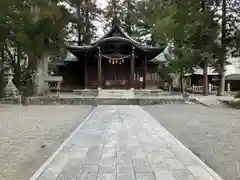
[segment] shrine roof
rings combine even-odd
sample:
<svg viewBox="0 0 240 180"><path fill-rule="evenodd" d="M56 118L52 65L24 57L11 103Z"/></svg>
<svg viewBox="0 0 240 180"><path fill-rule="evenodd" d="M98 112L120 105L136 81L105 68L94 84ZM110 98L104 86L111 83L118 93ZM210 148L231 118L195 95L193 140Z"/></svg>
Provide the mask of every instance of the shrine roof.
<svg viewBox="0 0 240 180"><path fill-rule="evenodd" d="M72 45L67 47L72 53L78 51L90 51L97 48L100 45L105 42L125 42L131 44L137 48L143 51L155 52L159 52L159 53L164 50L165 46L166 45L162 46L155 47L144 45L139 42L135 40L126 33L122 28L119 23L113 23L112 28L100 38L93 42L89 45L77 46L72 46Z"/></svg>

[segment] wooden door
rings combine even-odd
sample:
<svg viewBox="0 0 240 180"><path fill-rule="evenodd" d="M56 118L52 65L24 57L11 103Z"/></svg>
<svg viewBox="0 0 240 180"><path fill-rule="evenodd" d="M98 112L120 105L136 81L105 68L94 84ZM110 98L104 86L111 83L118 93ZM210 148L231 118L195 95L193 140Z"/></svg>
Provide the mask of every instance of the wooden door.
<svg viewBox="0 0 240 180"><path fill-rule="evenodd" d="M107 63L109 64L106 64L103 70L103 74L104 88L111 89L123 89L128 88L128 86L129 72L127 67L126 64L113 64Z"/></svg>

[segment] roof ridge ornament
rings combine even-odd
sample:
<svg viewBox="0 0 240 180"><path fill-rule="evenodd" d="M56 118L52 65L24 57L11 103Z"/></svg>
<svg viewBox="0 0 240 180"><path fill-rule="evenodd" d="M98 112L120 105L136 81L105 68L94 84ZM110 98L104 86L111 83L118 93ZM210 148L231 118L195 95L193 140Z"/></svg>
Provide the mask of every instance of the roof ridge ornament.
<svg viewBox="0 0 240 180"><path fill-rule="evenodd" d="M112 21L112 26L120 26L120 24L121 24L119 19L116 17L114 17Z"/></svg>
<svg viewBox="0 0 240 180"><path fill-rule="evenodd" d="M118 17L117 10L117 4L116 0L112 0L112 19L113 17L112 23L112 27L115 26L120 26L120 21Z"/></svg>

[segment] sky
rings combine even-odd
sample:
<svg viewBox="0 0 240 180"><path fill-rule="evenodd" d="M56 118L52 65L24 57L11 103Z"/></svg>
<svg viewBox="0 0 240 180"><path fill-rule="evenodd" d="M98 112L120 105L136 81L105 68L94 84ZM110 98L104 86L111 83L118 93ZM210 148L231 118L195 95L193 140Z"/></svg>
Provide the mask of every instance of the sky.
<svg viewBox="0 0 240 180"><path fill-rule="evenodd" d="M104 23L102 22L94 21L93 23L97 28L97 33L96 31L97 36L101 37L102 36L104 35L103 29L104 27ZM107 4L107 0L96 0L97 6L101 8L104 8ZM67 6L68 5L64 3L64 5L65 5L69 8L71 7Z"/></svg>
<svg viewBox="0 0 240 180"><path fill-rule="evenodd" d="M104 34L103 29L104 25L105 24L97 21L95 21L94 24L96 25L97 29L96 35L97 34L99 36L103 36ZM100 8L104 8L107 4L106 0L97 0L97 4Z"/></svg>
<svg viewBox="0 0 240 180"><path fill-rule="evenodd" d="M106 5L106 0L97 0L97 5L100 7L105 7Z"/></svg>
<svg viewBox="0 0 240 180"><path fill-rule="evenodd" d="M97 28L97 32L96 33L98 37L100 37L104 35L104 30L103 32L104 26L103 20L102 22L96 21L93 22L93 23L96 27ZM97 6L101 8L107 7L106 6L107 4L107 0L96 0Z"/></svg>

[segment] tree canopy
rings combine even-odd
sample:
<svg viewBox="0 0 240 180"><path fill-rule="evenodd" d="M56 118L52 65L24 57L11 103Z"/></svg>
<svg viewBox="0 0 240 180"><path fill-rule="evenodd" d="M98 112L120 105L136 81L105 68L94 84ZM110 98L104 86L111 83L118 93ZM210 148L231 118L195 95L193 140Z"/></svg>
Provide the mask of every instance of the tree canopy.
<svg viewBox="0 0 240 180"><path fill-rule="evenodd" d="M224 89L224 72L228 56L240 56L240 33L239 28L240 14L238 1L230 0L161 0L125 0L121 1L117 0L107 0L107 7L98 7L96 0L21 0L0 1L0 86L3 82L4 66L13 66L15 74L14 82L19 89L23 85L27 90L27 84L32 84L32 76L37 66L46 55L56 59L64 55L66 44L79 44L77 45L89 44L97 35L96 21L101 22L108 28L111 26L111 22L115 15L118 17L124 30L135 39L145 44L151 45L168 44L170 41L174 47L172 51L173 56L167 56L168 62L164 67L171 73L179 73L183 76L187 73L191 72L195 67L205 68L205 76L207 66L214 66L221 76L221 81L219 93ZM22 62L26 62L25 57L28 59L27 64Z"/></svg>
<svg viewBox="0 0 240 180"><path fill-rule="evenodd" d="M65 28L68 22L68 12L63 5L59 5L59 1L51 1L51 3L47 0L26 0L22 1L14 0L2 1L0 5L1 16L0 20L1 32L0 38L1 70L1 74L3 77L4 69L4 65L13 66L16 75L15 84L19 88L22 82L27 90L28 89L27 84L32 84L32 80L31 74L35 71L39 61L41 61L43 57L47 55L55 57L61 54L64 47L64 35L66 32ZM27 64L23 64L23 56L27 56L28 61Z"/></svg>

